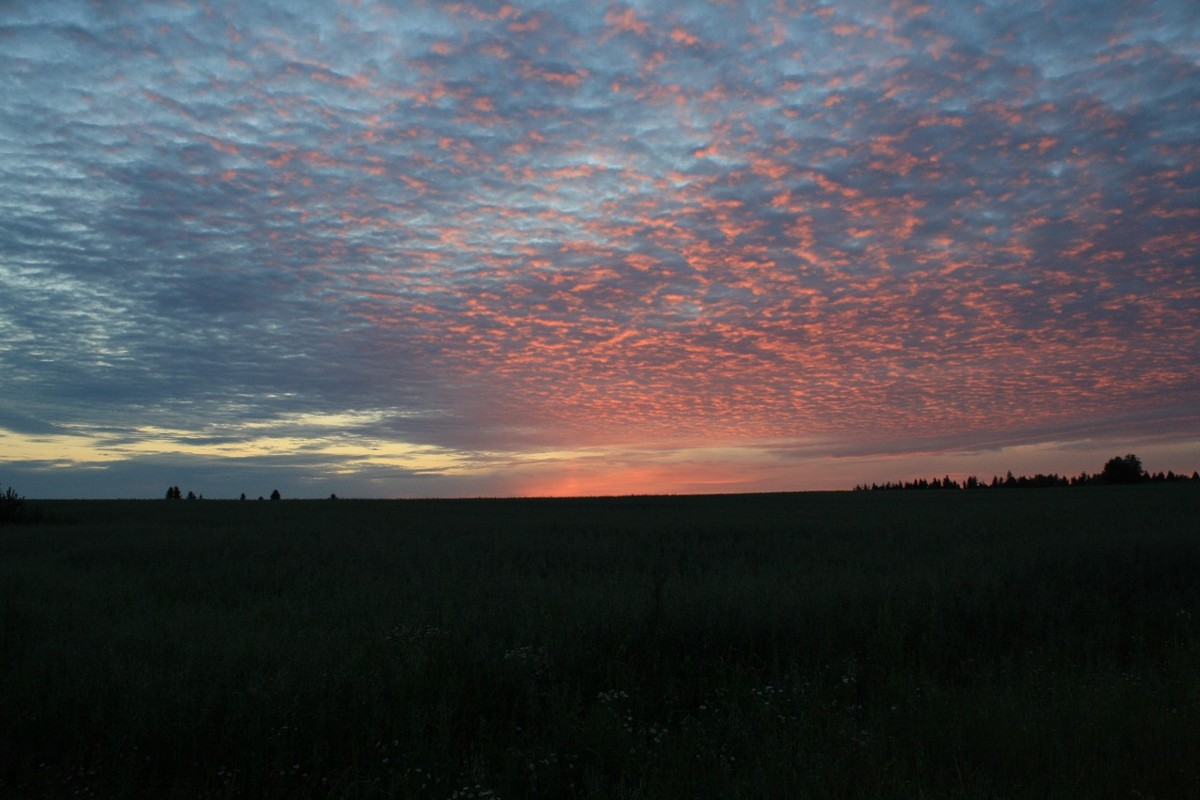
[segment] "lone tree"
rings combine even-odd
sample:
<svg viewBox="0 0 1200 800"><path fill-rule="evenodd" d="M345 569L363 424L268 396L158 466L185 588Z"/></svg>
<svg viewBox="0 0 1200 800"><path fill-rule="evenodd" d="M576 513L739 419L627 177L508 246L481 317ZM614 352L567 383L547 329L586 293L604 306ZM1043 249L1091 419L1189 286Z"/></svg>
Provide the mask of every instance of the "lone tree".
<svg viewBox="0 0 1200 800"><path fill-rule="evenodd" d="M24 512L25 504L25 499L16 492L13 488L9 487L0 494L0 525L13 524L19 522Z"/></svg>
<svg viewBox="0 0 1200 800"><path fill-rule="evenodd" d="M281 495L278 489L276 489L271 492L270 499L273 500L281 500Z"/></svg>
<svg viewBox="0 0 1200 800"><path fill-rule="evenodd" d="M1114 457L1106 463L1100 476L1103 482L1111 484L1131 484L1143 481L1146 476L1139 458L1133 454L1129 454L1123 457Z"/></svg>

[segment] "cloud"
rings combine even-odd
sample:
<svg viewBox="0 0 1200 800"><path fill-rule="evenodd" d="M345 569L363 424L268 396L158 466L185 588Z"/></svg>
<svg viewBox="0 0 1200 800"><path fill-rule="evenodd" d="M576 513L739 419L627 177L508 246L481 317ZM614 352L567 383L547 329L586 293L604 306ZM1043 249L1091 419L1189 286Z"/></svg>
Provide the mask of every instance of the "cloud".
<svg viewBox="0 0 1200 800"><path fill-rule="evenodd" d="M1081 1L1044 7L722 4L362 4L335 8L18 5L0 28L0 186L0 235L0 366L7 381L0 426L25 436L79 426L134 431L145 424L253 447L248 422L288 428L295 415L374 414L359 441L513 459L548 451L739 446L822 438L850 452L935 437L948 449L1069 433L1080 420L1099 432L1143 411L1157 420L1146 432L1193 425L1200 402L1196 210L1200 66L1187 3L1163 1L1108 15Z"/></svg>

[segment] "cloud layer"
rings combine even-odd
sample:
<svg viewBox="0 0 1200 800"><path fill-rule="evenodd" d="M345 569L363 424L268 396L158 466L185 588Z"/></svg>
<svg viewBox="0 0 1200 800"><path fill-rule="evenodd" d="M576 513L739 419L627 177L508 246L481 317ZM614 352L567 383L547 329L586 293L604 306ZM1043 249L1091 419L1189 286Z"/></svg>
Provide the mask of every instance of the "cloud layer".
<svg viewBox="0 0 1200 800"><path fill-rule="evenodd" d="M713 2L581 3L19 3L0 16L0 443L4 470L57 477L46 491L66 491L62 467L99 469L103 494L155 459L233 473L250 468L290 475L295 489L337 481L369 495L557 491L544 475L581 473L574 492L814 486L812 466L831 456L886 456L1083 440L1200 438L1200 16L1190 2L1008 4Z"/></svg>

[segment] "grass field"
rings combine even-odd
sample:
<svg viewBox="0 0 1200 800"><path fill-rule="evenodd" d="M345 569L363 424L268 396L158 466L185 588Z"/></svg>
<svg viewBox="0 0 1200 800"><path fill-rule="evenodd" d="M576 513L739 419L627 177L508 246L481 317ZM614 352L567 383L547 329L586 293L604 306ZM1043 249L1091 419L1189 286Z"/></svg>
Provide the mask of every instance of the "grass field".
<svg viewBox="0 0 1200 800"><path fill-rule="evenodd" d="M939 798L1200 798L1200 486L1182 484L1043 490L890 492L576 500L185 502L34 502L40 524L0 528L0 797L559 798Z"/></svg>

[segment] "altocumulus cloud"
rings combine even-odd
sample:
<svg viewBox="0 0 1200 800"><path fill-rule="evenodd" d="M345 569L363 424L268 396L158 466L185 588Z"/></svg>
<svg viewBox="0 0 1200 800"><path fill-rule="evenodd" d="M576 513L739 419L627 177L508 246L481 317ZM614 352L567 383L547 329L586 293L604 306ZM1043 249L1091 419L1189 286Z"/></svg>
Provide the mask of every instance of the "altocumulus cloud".
<svg viewBox="0 0 1200 800"><path fill-rule="evenodd" d="M975 453L1022 453L1033 469L1073 469L1073 453L1130 444L1185 460L1200 453L1200 15L1189 0L1113 5L1075 0L1051 4L745 3L216 3L8 3L0 19L0 466L31 494L158 494L159 483L195 480L208 495L270 491L382 495L734 490L844 486L921 454L953 463Z"/></svg>

